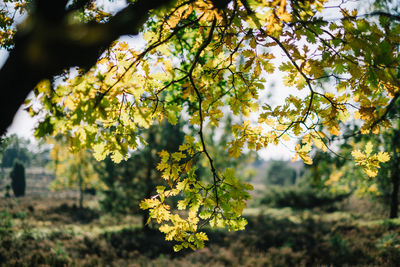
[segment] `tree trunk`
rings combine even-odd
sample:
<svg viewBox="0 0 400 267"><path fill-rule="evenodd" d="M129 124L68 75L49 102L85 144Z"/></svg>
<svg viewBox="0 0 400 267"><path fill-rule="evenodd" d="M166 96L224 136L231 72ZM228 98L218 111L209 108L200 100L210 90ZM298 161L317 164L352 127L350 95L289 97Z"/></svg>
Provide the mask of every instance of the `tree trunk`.
<svg viewBox="0 0 400 267"><path fill-rule="evenodd" d="M151 197L151 196L153 185L152 180L151 182L152 160L150 159L148 159L149 163L146 170L146 175L145 182L146 188L145 199L147 199ZM150 230L149 224L147 223L149 219L149 211L147 210L142 211L142 226L144 231Z"/></svg>
<svg viewBox="0 0 400 267"><path fill-rule="evenodd" d="M154 162L155 160L152 155L152 149L148 149L147 158L146 174L145 181L146 191L145 195L145 199L151 198L152 191L154 186L151 175L152 175L152 171L154 168ZM143 230L148 231L146 230L150 230L149 224L147 224L147 223L149 219L149 210L148 212L147 210L142 212L143 215L142 220ZM152 130L150 130L149 133L149 138L148 142L150 143L154 143L155 142L155 138L154 134Z"/></svg>
<svg viewBox="0 0 400 267"><path fill-rule="evenodd" d="M83 199L84 191L81 183L80 187L79 200L79 208L82 209L83 209Z"/></svg>
<svg viewBox="0 0 400 267"><path fill-rule="evenodd" d="M78 173L79 189L79 207L82 211L83 205L84 189L83 180L81 170L81 165L79 165L78 168Z"/></svg>
<svg viewBox="0 0 400 267"><path fill-rule="evenodd" d="M142 210L142 226L144 231L146 231L150 230L150 227L148 223L149 217L149 212L148 210L144 210L143 212ZM146 190L146 195L145 199L149 198L151 194L151 189L149 186ZM147 186L147 182L146 180L146 184Z"/></svg>
<svg viewBox="0 0 400 267"><path fill-rule="evenodd" d="M390 218L397 218L398 216L398 199L400 176L398 170L395 170L393 173L392 177L391 177L393 188L391 197Z"/></svg>

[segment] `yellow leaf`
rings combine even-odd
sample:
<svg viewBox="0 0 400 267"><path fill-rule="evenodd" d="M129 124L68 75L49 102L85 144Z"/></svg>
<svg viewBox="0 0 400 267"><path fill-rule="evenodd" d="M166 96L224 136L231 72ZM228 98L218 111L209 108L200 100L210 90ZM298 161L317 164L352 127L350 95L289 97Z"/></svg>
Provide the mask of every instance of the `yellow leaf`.
<svg viewBox="0 0 400 267"><path fill-rule="evenodd" d="M258 61L254 69L254 75L258 77L261 73L261 67L259 62Z"/></svg>
<svg viewBox="0 0 400 267"><path fill-rule="evenodd" d="M310 165L314 164L313 163L312 158L310 156L303 154L299 154L299 155L305 164Z"/></svg>
<svg viewBox="0 0 400 267"><path fill-rule="evenodd" d="M390 157L388 153L386 152L379 152L377 155L378 162L379 161L383 163L386 162L390 160Z"/></svg>
<svg viewBox="0 0 400 267"><path fill-rule="evenodd" d="M335 126L334 126L330 128L329 129L330 134L334 135L339 136L340 134L339 128Z"/></svg>
<svg viewBox="0 0 400 267"><path fill-rule="evenodd" d="M118 164L119 163L124 159L123 156L120 151L114 151L111 156L112 161Z"/></svg>
<svg viewBox="0 0 400 267"><path fill-rule="evenodd" d="M365 157L365 155L359 150L356 150L352 151L351 155L352 153L352 155L355 159L359 159Z"/></svg>
<svg viewBox="0 0 400 267"><path fill-rule="evenodd" d="M373 127L372 132L374 134L379 134L380 129L378 125L377 125Z"/></svg>
<svg viewBox="0 0 400 267"><path fill-rule="evenodd" d="M40 81L36 86L35 88L38 93L42 93L50 90L51 88L51 84L49 80L47 79Z"/></svg>
<svg viewBox="0 0 400 267"><path fill-rule="evenodd" d="M68 96L64 102L64 106L71 110L74 110L76 106L76 105L73 100L71 96L69 96L69 98Z"/></svg>
<svg viewBox="0 0 400 267"><path fill-rule="evenodd" d="M241 143L236 141L234 142L232 142L232 143L228 150L229 156L237 158L241 155L242 147Z"/></svg>
<svg viewBox="0 0 400 267"><path fill-rule="evenodd" d="M290 136L287 134L283 134L282 137L283 140L286 141L290 141Z"/></svg>
<svg viewBox="0 0 400 267"><path fill-rule="evenodd" d="M121 42L120 41L118 50L120 50L124 51L129 49L129 46L127 42Z"/></svg>
<svg viewBox="0 0 400 267"><path fill-rule="evenodd" d="M314 136L312 137L315 145L317 147L325 152L327 151L327 147L323 141L318 137L314 137Z"/></svg>
<svg viewBox="0 0 400 267"><path fill-rule="evenodd" d="M378 173L377 170L373 170L368 169L364 170L366 174L370 177L376 177Z"/></svg>
<svg viewBox="0 0 400 267"><path fill-rule="evenodd" d="M327 180L324 184L327 186L331 185L332 183L336 182L343 176L343 172L341 171L335 171L329 176L329 180Z"/></svg>
<svg viewBox="0 0 400 267"><path fill-rule="evenodd" d="M105 159L106 155L105 150L105 145L104 143L100 143L93 146L94 153L93 154L96 160L100 161Z"/></svg>
<svg viewBox="0 0 400 267"><path fill-rule="evenodd" d="M163 150L159 152L158 153L159 155L163 160L164 158L167 159L169 158L169 153L167 151Z"/></svg>
<svg viewBox="0 0 400 267"><path fill-rule="evenodd" d="M200 240L207 241L208 239L207 235L203 232L198 232L200 233L196 233L196 237Z"/></svg>
<svg viewBox="0 0 400 267"><path fill-rule="evenodd" d="M369 193L370 192L372 192L377 193L378 191L377 186L378 185L374 184L372 185L368 188Z"/></svg>
<svg viewBox="0 0 400 267"><path fill-rule="evenodd" d="M372 153L373 146L372 142L368 142L365 148L365 152L367 157Z"/></svg>

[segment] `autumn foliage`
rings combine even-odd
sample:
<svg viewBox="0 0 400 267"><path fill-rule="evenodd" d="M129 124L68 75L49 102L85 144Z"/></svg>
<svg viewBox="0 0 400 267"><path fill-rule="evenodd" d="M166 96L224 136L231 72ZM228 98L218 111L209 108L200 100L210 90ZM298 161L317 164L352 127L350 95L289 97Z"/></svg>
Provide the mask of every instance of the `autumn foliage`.
<svg viewBox="0 0 400 267"><path fill-rule="evenodd" d="M241 216L252 186L238 179L233 168L219 169L214 166L214 161L204 137L205 128L218 125L221 118L230 113L236 118L232 124L232 138L227 147L230 157L239 157L244 150L259 150L283 141L300 140L295 147L294 160L300 158L307 164L312 164L310 153L314 147L327 151L331 138L341 135L341 125L348 120L359 120L362 134L377 133L391 127L391 122L386 116L399 96L399 84L398 77L400 60L398 49L400 31L399 18L389 13L382 12L362 13L347 7L345 0L333 6L325 0L303 1L270 0L238 1L190 1L178 0L152 10L139 31L144 43L143 48L124 41L116 41L98 57L97 63L88 70L68 69L54 81L45 78L34 89L34 101L27 100L27 110L34 116L44 116L36 131L37 136L53 135L69 133L69 143L73 150L92 148L96 160L103 160L109 155L117 163L127 158L130 150L144 143L139 131L165 119L174 125L181 116L196 134L186 136L185 141L173 153L159 151L161 160L157 167L168 186L157 186L157 195L141 202L141 208L149 210L151 218L160 224L160 230L166 234L166 239L178 241L174 249L202 247L208 236L198 229L205 224L237 230L245 228L246 222ZM375 176L381 163L389 160L388 154L384 151L373 153L373 148L369 143L363 152L356 149L352 155L368 176ZM268 82L283 74L283 84L290 91L282 103L274 105L263 97ZM212 174L208 183L198 179L193 161L200 157L206 159ZM187 210L187 215L181 216L164 199L177 195L185 197L176 204L179 210ZM337 18L328 20L324 12L326 7L336 12ZM77 15L75 23L85 23L88 17ZM41 109L35 108L36 101L41 102ZM92 6L89 11L99 14ZM93 21L100 20L94 14Z"/></svg>

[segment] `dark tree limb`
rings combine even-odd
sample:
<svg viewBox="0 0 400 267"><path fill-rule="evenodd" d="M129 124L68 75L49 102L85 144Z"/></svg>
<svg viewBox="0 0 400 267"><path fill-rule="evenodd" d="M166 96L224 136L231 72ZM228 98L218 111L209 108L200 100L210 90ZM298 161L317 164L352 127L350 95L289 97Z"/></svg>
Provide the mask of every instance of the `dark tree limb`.
<svg viewBox="0 0 400 267"><path fill-rule="evenodd" d="M58 19L65 17L69 12L66 7L55 6L54 1L38 0L36 4L36 9L19 28L15 37L15 45L0 72L0 112L1 116L0 125L0 135L3 135L13 119L17 111L36 84L44 79L50 79L64 70L75 66L88 69L95 64L99 56L114 41L122 35L130 34L134 35L138 33L139 29L148 17L150 10L158 8L171 2L171 0L139 0L123 9L115 15L106 23L67 24L65 19ZM58 17L52 16L51 12L57 13ZM54 6L54 10L48 8Z"/></svg>

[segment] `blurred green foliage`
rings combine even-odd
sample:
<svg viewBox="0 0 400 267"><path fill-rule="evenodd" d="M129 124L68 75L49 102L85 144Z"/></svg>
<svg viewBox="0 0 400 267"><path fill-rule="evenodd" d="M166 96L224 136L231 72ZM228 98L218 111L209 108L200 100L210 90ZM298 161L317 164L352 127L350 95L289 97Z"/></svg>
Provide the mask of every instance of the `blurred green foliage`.
<svg viewBox="0 0 400 267"><path fill-rule="evenodd" d="M299 177L297 177L297 175L296 170L292 167L290 166L290 162L287 161L273 160L270 164L268 168L265 176L264 181L266 185L274 185L287 186L294 185Z"/></svg>
<svg viewBox="0 0 400 267"><path fill-rule="evenodd" d="M2 167L5 168L12 167L16 159L27 165L31 164L30 163L32 158L32 154L29 150L30 141L27 139L21 138L14 134L4 138L4 142L2 146L6 146L1 150L1 159Z"/></svg>

